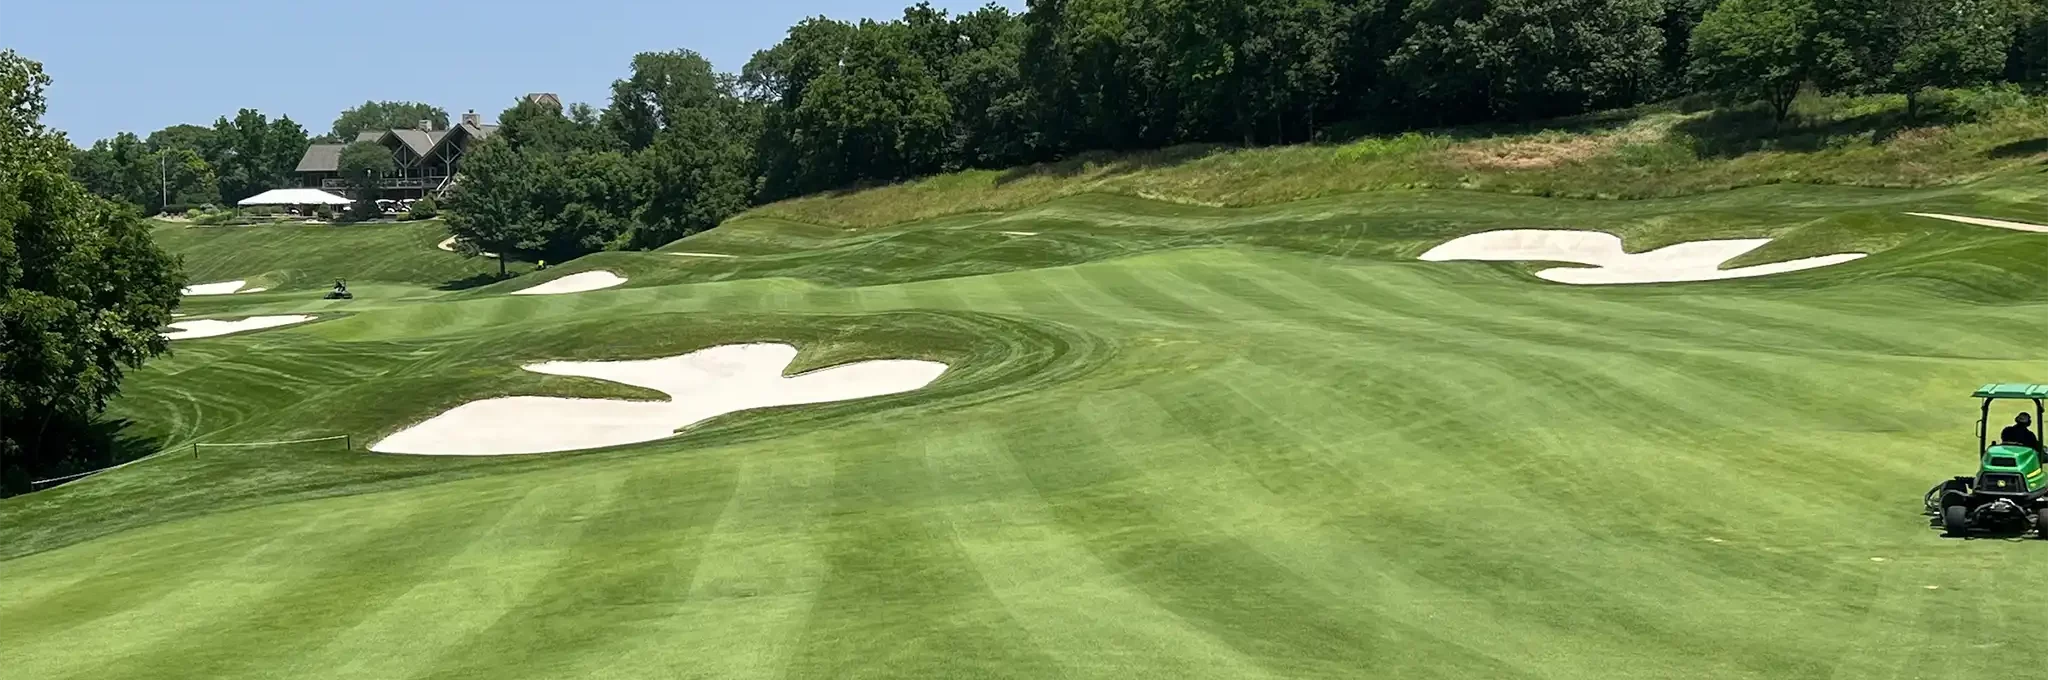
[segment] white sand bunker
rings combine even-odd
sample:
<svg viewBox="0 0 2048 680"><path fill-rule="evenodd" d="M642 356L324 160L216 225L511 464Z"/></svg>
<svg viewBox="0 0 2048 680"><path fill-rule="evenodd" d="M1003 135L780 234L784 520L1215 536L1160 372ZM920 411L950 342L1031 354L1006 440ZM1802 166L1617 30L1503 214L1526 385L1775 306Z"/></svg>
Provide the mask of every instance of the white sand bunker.
<svg viewBox="0 0 2048 680"><path fill-rule="evenodd" d="M223 282L191 285L182 289L182 296L197 296L228 295L240 292L247 282L243 280L237 280Z"/></svg>
<svg viewBox="0 0 2048 680"><path fill-rule="evenodd" d="M306 315L255 316L238 320L198 320L173 322L168 325L174 331L163 333L164 338L171 340L181 340L212 337L298 324L314 320L317 317Z"/></svg>
<svg viewBox="0 0 2048 680"><path fill-rule="evenodd" d="M683 257L703 258L732 259L737 258L737 255L694 252L672 252L668 255Z"/></svg>
<svg viewBox="0 0 2048 680"><path fill-rule="evenodd" d="M1592 265L1588 268L1553 268L1537 272L1537 276L1554 282L1582 285L1601 285L1706 281L1764 276L1842 264L1868 256L1863 253L1843 253L1730 269L1720 269L1723 263L1770 243L1771 239L1710 240L1678 244L1643 253L1631 254L1623 251L1621 238L1604 232L1564 230L1505 230L1468 235L1437 246L1419 258L1428 261L1478 260L1482 261L1566 262Z"/></svg>
<svg viewBox="0 0 2048 680"><path fill-rule="evenodd" d="M1949 221L1973 225L2040 233L2048 233L2048 226L1995 219L1928 213L1905 213L1909 215Z"/></svg>
<svg viewBox="0 0 2048 680"><path fill-rule="evenodd" d="M513 292L512 295L553 295L586 292L613 287L626 283L627 279L609 271L592 271L573 274L522 290Z"/></svg>
<svg viewBox="0 0 2048 680"><path fill-rule="evenodd" d="M1020 237L1025 237L1038 236L1039 232L1009 231L1002 231L1001 234Z"/></svg>
<svg viewBox="0 0 2048 680"><path fill-rule="evenodd" d="M676 357L641 361L599 362L552 362L525 366L526 370L553 375L589 377L657 390L669 395L669 401L655 402L522 396L490 399L464 404L370 446L373 452L430 455L509 455L571 451L655 441L673 436L680 429L724 414L766 407L843 401L915 391L931 384L949 368L943 363L908 360L865 361L783 378L782 373L798 354L798 349L781 343L719 346Z"/></svg>

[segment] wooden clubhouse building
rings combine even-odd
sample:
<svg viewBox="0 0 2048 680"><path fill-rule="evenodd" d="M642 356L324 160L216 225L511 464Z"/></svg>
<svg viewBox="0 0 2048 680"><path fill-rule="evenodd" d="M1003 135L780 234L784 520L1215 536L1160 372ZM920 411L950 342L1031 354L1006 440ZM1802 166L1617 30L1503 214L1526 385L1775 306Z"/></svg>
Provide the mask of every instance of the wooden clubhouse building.
<svg viewBox="0 0 2048 680"><path fill-rule="evenodd" d="M398 171L383 180L380 195L373 198L398 199L415 199L436 193L446 188L460 170L461 160L472 145L490 137L499 126L483 124L479 115L471 111L462 115L459 123L447 129L439 129L430 121L423 120L415 129L372 130L360 132L354 142L374 142L390 150ZM340 176L339 163L345 144L314 144L307 149L295 171L301 187L316 188L357 198L348 182Z"/></svg>

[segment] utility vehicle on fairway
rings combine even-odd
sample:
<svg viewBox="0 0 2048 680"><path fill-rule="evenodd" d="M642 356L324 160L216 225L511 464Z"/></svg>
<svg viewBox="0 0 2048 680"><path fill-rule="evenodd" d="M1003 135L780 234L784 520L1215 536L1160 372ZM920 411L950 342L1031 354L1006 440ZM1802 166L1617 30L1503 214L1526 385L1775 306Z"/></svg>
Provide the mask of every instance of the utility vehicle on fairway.
<svg viewBox="0 0 2048 680"><path fill-rule="evenodd" d="M1983 400L1977 425L1979 465L1975 475L1946 480L1929 491L1925 499L1928 512L1939 517L1941 526L1951 535L1978 533L2021 534L2033 529L2043 538L2048 538L2048 474L2042 467L2043 452L2035 447L1990 440L1991 413L1993 402L2014 400L2031 401L2034 407L2034 423L2043 422L2044 401L2048 401L2048 385L1992 384L1979 388L1972 396Z"/></svg>

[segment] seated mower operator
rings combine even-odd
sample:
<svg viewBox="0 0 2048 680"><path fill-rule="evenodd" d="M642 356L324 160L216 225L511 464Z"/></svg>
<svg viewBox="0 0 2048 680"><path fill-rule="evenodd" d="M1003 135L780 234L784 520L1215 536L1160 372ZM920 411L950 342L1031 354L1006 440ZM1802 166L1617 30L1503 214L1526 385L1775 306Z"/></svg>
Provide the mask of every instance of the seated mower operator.
<svg viewBox="0 0 2048 680"><path fill-rule="evenodd" d="M2026 446L2039 450L2043 447L2040 440L2030 429L2031 417L2028 413L2022 412L2017 416L2014 424L2003 429L2000 436L2001 441L2007 444Z"/></svg>

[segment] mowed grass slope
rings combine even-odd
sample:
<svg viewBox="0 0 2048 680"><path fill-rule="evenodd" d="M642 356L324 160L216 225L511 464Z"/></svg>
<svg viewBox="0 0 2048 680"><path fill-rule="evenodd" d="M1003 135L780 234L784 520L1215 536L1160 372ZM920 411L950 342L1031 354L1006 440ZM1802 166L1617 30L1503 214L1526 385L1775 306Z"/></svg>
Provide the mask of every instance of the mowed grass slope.
<svg viewBox="0 0 2048 680"><path fill-rule="evenodd" d="M2034 166L2048 159L2048 100L2005 90L1931 92L1919 119L1907 118L1904 96L1802 97L1783 126L1762 108L1693 111L1669 104L1510 128L1467 128L1350 138L1337 134L1325 143L1250 149L1197 145L1123 154L1091 153L1058 162L1004 170L969 170L883 187L806 196L758 208L751 214L846 227L873 228L942 216L1023 209L1064 197L1101 192L1186 205L1252 207L1367 191L1449 189L1536 196L1599 199L1667 198L1778 184L1904 188L1955 186Z"/></svg>
<svg viewBox="0 0 2048 680"><path fill-rule="evenodd" d="M1999 675L2028 653L2024 640L1985 632L2039 630L2048 617L2015 587L2048 543L1945 540L1918 514L1923 490L1971 465L1971 388L1992 380L2044 380L2038 339L2048 332L2048 237L1903 217L1908 209L2041 220L2038 177L2018 175L1924 192L1778 186L1655 201L1598 202L1416 190L1230 210L1088 195L1013 210L870 228L822 227L756 216L654 252L595 255L541 276L472 290L365 296L308 326L186 343L136 376L114 413L167 445L350 433L365 442L468 399L502 393L642 397L620 386L521 373L531 360L655 357L722 342L788 340L806 348L798 369L888 355L941 359L957 367L930 390L865 402L734 415L665 442L583 454L497 459L389 458L320 445L206 450L199 459L172 455L0 506L0 644L9 678L1060 677L1807 678ZM1611 228L1634 250L1699 238L1776 235L1763 260L1863 249L1873 256L1844 266L1751 281L1617 288L1576 288L1535 280L1531 264L1418 263L1413 256L1458 234L1505 227ZM628 275L622 288L545 299L502 295L537 280L593 268ZM219 303L281 311L322 303L253 299Z"/></svg>
<svg viewBox="0 0 2048 680"><path fill-rule="evenodd" d="M266 288L273 293L246 294L232 299L210 296L186 298L185 305L200 311L246 303L256 296L271 295L267 299L304 299L309 292L315 298L338 279L348 280L353 292L366 286L381 297L426 294L478 285L497 272L497 261L486 258L468 258L435 247L449 235L444 222L434 220L408 223L316 225L285 223L250 226L210 226L157 222L151 233L162 246L182 257L187 277L192 284L245 280L248 288Z"/></svg>

